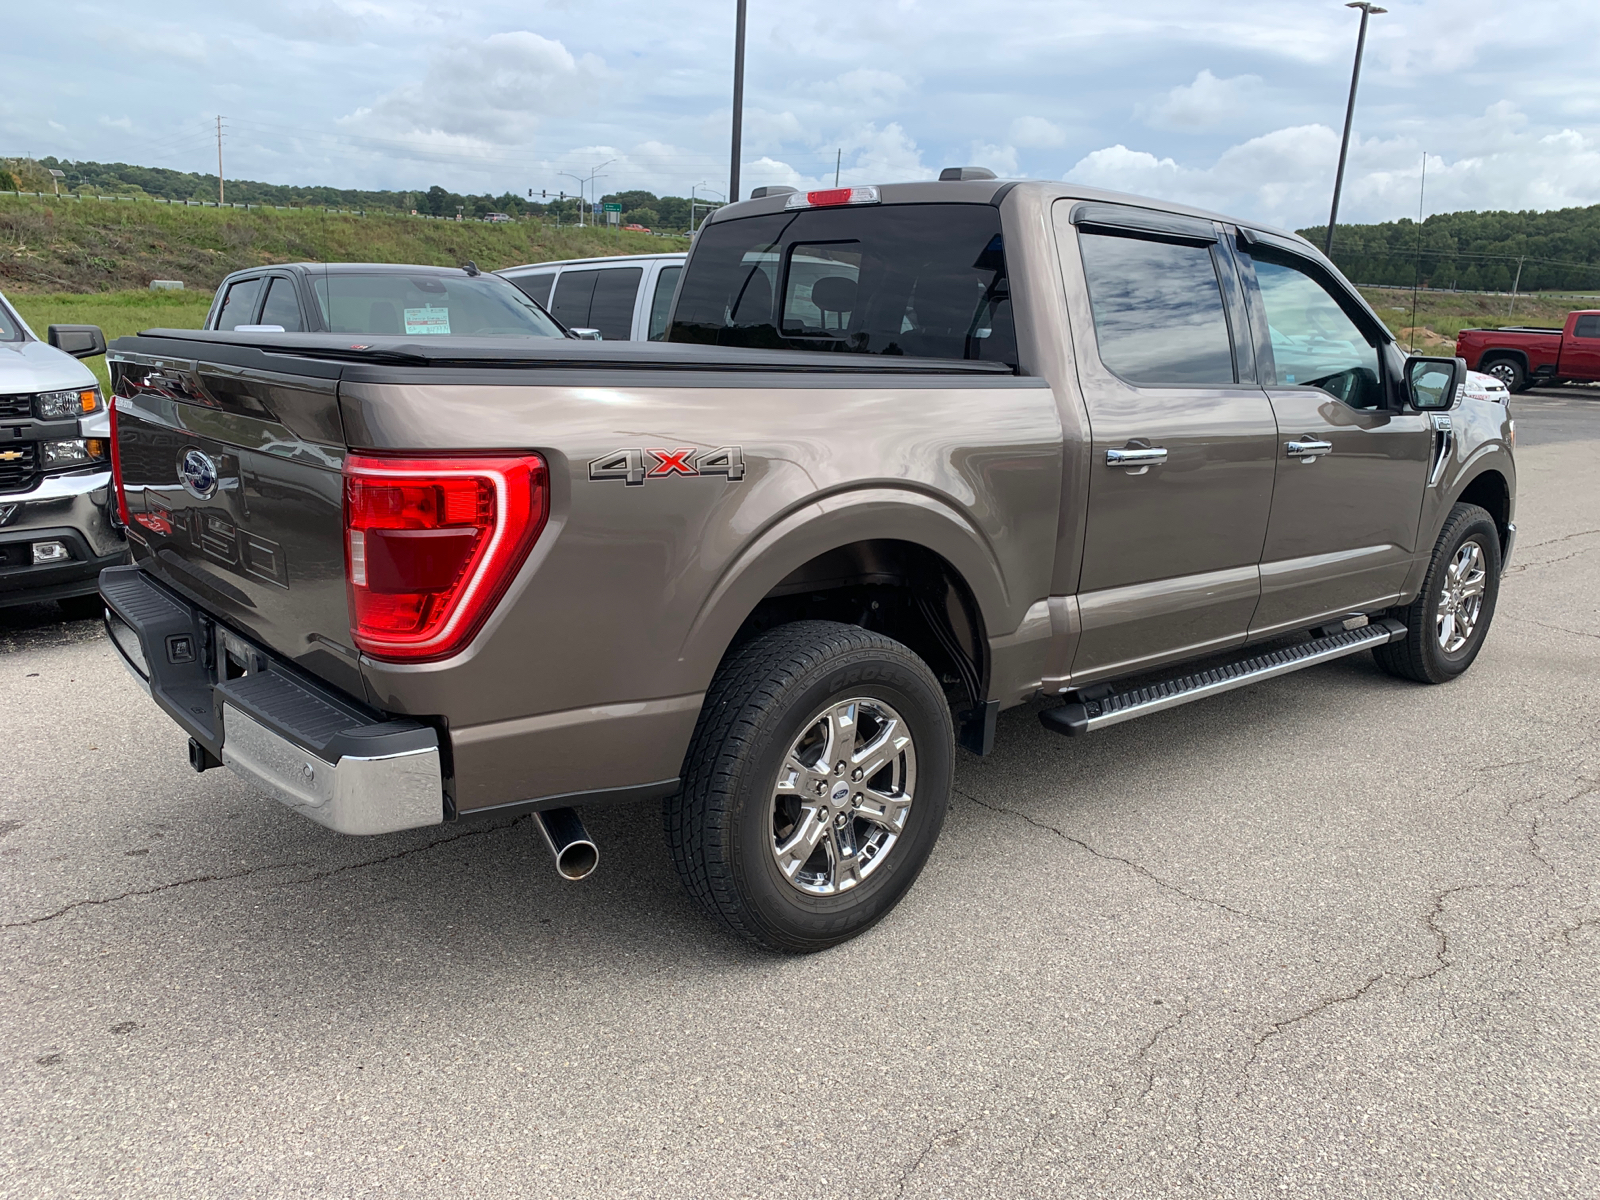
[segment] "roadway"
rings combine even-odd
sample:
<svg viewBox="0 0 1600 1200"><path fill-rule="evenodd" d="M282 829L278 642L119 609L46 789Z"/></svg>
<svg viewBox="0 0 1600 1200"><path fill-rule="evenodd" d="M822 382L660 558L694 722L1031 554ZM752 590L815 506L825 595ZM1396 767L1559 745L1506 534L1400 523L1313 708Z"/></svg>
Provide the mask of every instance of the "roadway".
<svg viewBox="0 0 1600 1200"><path fill-rule="evenodd" d="M651 805L592 812L601 870L583 885L561 884L527 820L450 826L371 840L342 839L296 817L224 771L190 772L181 735L127 680L94 622L61 623L52 605L0 613L0 708L8 733L0 804L0 1196L451 1196L1594 1196L1600 1189L1600 592L1600 401L1553 391L1518 397L1521 537L1487 647L1469 675L1440 689L1392 681L1362 655L1072 741L1046 733L1026 708L1003 715L997 752L961 760L947 826L927 871L897 913L854 943L805 960L761 954L720 934L679 891Z"/></svg>

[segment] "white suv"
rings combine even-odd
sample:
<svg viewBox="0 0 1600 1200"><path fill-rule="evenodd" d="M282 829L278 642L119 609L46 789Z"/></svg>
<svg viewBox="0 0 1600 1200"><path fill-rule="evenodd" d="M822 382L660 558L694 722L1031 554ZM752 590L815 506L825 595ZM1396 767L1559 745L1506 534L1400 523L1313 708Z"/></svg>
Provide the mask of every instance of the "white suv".
<svg viewBox="0 0 1600 1200"><path fill-rule="evenodd" d="M597 330L603 340L663 340L674 294L687 253L670 253L556 261L507 268L498 272L542 306L570 330Z"/></svg>

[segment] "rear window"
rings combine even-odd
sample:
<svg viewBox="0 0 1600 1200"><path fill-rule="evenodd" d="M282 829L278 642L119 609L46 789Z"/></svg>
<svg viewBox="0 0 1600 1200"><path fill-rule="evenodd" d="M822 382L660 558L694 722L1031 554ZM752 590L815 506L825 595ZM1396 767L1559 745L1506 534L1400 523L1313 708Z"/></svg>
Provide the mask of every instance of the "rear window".
<svg viewBox="0 0 1600 1200"><path fill-rule="evenodd" d="M312 276L312 286L329 332L407 336L562 337L559 327L520 291L498 275L446 276L334 271Z"/></svg>
<svg viewBox="0 0 1600 1200"><path fill-rule="evenodd" d="M988 205L937 204L809 209L708 224L700 231L686 269L667 334L668 341L752 347L996 361L1016 365L1017 353L998 210Z"/></svg>

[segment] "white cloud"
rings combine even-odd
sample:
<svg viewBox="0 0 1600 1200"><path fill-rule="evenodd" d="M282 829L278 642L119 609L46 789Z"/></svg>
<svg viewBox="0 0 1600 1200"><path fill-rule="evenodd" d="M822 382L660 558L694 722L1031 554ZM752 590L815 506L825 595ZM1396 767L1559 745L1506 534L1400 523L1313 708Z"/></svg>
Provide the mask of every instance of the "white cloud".
<svg viewBox="0 0 1600 1200"><path fill-rule="evenodd" d="M593 54L576 57L560 42L526 31L496 33L476 42L454 42L435 52L422 81L403 85L340 121L350 132L415 135L438 145L513 145L529 140L543 117L574 112L597 97L605 63Z"/></svg>
<svg viewBox="0 0 1600 1200"><path fill-rule="evenodd" d="M986 143L974 143L964 163L950 165L970 165L986 167L992 170L1001 178L1017 178L1020 174L1016 147L1009 145L997 145Z"/></svg>
<svg viewBox="0 0 1600 1200"><path fill-rule="evenodd" d="M1044 118L1030 115L1014 118L1010 128L1010 142L1016 146L1034 148L1056 148L1066 145L1066 132L1059 126Z"/></svg>
<svg viewBox="0 0 1600 1200"><path fill-rule="evenodd" d="M1208 129L1218 127L1247 113L1253 104L1258 102L1263 82L1258 75L1245 75L1229 78L1218 78L1208 69L1202 69L1191 84L1174 87L1153 103L1137 105L1135 112L1148 124L1158 128L1175 129Z"/></svg>
<svg viewBox="0 0 1600 1200"><path fill-rule="evenodd" d="M1065 175L1069 181L1170 200L1287 225L1306 226L1326 220L1340 136L1326 125L1286 127L1227 148L1208 165L1188 165L1119 143L1084 155ZM1468 209L1548 209L1593 203L1600 194L1600 137L1569 129L1534 138L1516 135L1525 118L1511 106L1497 103L1472 125L1484 152L1458 156L1429 155L1424 212L1432 213ZM1340 216L1342 222L1376 221L1417 212L1423 149L1411 137L1357 138L1352 141Z"/></svg>

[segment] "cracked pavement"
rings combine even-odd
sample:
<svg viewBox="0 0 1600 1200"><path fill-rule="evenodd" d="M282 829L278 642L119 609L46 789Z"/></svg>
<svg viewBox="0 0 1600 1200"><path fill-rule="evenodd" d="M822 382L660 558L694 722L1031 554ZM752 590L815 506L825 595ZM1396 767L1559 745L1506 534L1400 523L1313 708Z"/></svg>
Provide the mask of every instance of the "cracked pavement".
<svg viewBox="0 0 1600 1200"><path fill-rule="evenodd" d="M51 606L0 613L0 695L9 734L0 799L0 1197L710 1196L1593 1197L1600 1183L1600 403L1555 392L1518 398L1521 536L1486 649L1468 676L1440 689L1399 683L1357 656L1070 741L1044 731L1027 708L1003 714L996 754L961 758L945 833L923 878L891 918L849 945L801 961L756 953L720 934L679 891L651 804L587 813L602 865L587 883L562 884L528 820L456 825L374 839L342 839L280 807L225 771L192 774L177 730L131 686L93 623L59 623Z"/></svg>

